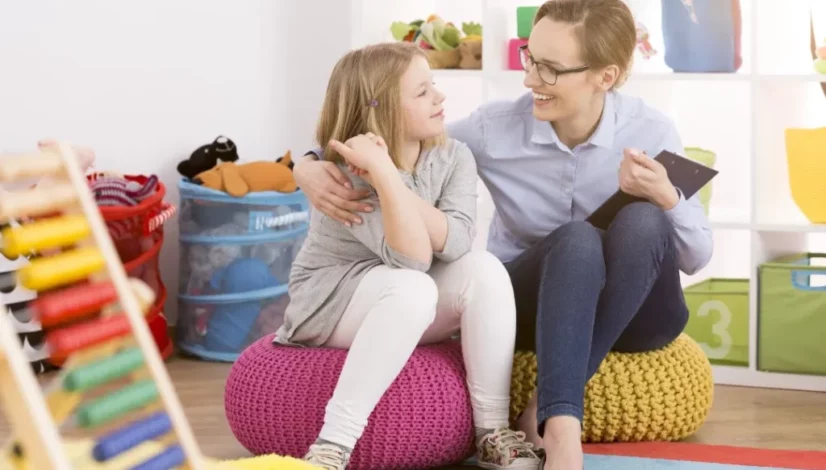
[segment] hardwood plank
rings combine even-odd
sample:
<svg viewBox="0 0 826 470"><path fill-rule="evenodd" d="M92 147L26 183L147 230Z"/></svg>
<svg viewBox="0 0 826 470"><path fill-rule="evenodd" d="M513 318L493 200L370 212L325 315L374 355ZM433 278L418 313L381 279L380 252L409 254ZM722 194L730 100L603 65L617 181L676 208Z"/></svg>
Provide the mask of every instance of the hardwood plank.
<svg viewBox="0 0 826 470"><path fill-rule="evenodd" d="M712 411L705 425L690 441L711 444L783 449L817 450L826 452L826 393L804 392L765 389L717 386ZM167 363L169 371L199 443L206 455L219 458L237 458L250 455L233 436L225 419L223 406L224 384L231 365L177 357ZM4 418L0 416L0 441L5 440L10 433Z"/></svg>

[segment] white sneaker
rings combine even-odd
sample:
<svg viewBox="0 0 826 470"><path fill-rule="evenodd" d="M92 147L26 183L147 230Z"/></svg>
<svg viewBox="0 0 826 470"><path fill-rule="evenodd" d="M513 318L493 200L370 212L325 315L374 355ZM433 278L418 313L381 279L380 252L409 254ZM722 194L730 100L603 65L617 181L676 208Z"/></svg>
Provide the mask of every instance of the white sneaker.
<svg viewBox="0 0 826 470"><path fill-rule="evenodd" d="M315 466L325 470L345 470L350 460L350 452L346 451L344 447L329 443L316 443L311 445L308 453L304 456L303 460Z"/></svg>
<svg viewBox="0 0 826 470"><path fill-rule="evenodd" d="M511 430L503 427L481 437L477 442L477 459L479 467L496 470L541 470L542 462L534 448L533 444L526 442L524 432Z"/></svg>

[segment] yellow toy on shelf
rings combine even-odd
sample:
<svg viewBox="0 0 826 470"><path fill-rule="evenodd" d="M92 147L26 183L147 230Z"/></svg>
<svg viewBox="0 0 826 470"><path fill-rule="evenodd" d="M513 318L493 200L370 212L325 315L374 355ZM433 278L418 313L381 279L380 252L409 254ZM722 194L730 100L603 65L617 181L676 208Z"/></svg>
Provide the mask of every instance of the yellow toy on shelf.
<svg viewBox="0 0 826 470"><path fill-rule="evenodd" d="M32 221L3 229L0 250L5 257L34 254L31 263L18 271L12 281L38 293L24 313L43 327L45 345L51 357L66 361L56 379L41 388L25 356L11 319L0 315L0 402L14 435L0 450L0 468L18 470L121 469L149 470L164 469L250 469L259 468L312 469L310 465L294 459L272 456L223 462L206 459L201 452L144 318L154 300L154 291L141 280L128 278L87 184L73 148L64 142L34 154L0 157L0 182L12 182L31 177L52 177L53 185L3 194L0 200L0 224L11 219ZM79 440L63 439L68 430L86 437ZM0 286L4 293L9 286Z"/></svg>

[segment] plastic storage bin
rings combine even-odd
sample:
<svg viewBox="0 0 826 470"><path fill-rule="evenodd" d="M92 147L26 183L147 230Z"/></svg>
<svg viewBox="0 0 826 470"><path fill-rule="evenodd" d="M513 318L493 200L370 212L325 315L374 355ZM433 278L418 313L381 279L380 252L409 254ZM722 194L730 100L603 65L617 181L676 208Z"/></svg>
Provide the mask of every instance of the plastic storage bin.
<svg viewBox="0 0 826 470"><path fill-rule="evenodd" d="M699 344L713 364L748 366L749 360L749 279L728 279L712 278L685 288L684 294L690 317L684 332Z"/></svg>
<svg viewBox="0 0 826 470"><path fill-rule="evenodd" d="M812 263L826 258L826 254L814 253L804 253L777 259L759 266L758 342L757 369L767 371L819 375L826 375L826 342L823 338L826 327L826 266Z"/></svg>
<svg viewBox="0 0 826 470"><path fill-rule="evenodd" d="M710 168L713 168L716 162L716 154L709 150L696 147L686 147L685 149L687 158L698 162ZM697 195L705 210L706 217L709 214L710 202L712 195L712 186L713 182L709 182L698 191Z"/></svg>
<svg viewBox="0 0 826 470"><path fill-rule="evenodd" d="M826 223L826 186L823 182L826 177L826 158L824 158L824 149L826 149L826 127L808 129L798 128L785 129L785 137L789 182L792 197L796 205L812 223Z"/></svg>
<svg viewBox="0 0 826 470"><path fill-rule="evenodd" d="M738 70L741 63L741 22L739 0L696 0L685 2L678 0L661 0L662 12L662 28L664 37L665 63L675 72L698 73L732 73Z"/></svg>
<svg viewBox="0 0 826 470"><path fill-rule="evenodd" d="M287 285L292 264L305 239L308 230L309 206L303 193L258 192L239 198L182 180L179 185L180 195L180 261L179 308L176 328L177 344L184 351L204 359L233 362L248 345L267 334L273 333L282 325L284 311L288 303Z"/></svg>
<svg viewBox="0 0 826 470"><path fill-rule="evenodd" d="M120 257L128 276L143 280L156 294L155 302L146 316L150 331L163 358L168 359L174 353L174 347L168 333L168 323L163 311L167 297L167 289L162 280L159 260L164 238L163 223L175 214L175 207L164 200L166 193L164 184L159 181L153 194L134 206L112 206L102 205L98 207L105 222L111 238ZM150 179L143 175L116 175L127 180L144 184ZM87 175L87 180L91 182L98 178L113 175L108 173L95 173Z"/></svg>

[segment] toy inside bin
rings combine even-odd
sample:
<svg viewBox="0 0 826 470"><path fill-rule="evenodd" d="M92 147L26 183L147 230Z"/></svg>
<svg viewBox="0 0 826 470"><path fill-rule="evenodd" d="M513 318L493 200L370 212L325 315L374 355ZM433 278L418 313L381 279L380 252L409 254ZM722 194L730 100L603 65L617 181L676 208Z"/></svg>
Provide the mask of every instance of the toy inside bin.
<svg viewBox="0 0 826 470"><path fill-rule="evenodd" d="M263 336L277 330L283 322L283 314L288 302L287 287L290 270L307 234L309 205L303 193L254 192L242 197L236 197L182 180L179 185L180 201L180 282L178 292L179 307L176 327L177 345L181 350L204 359L233 362L246 347Z"/></svg>
<svg viewBox="0 0 826 470"><path fill-rule="evenodd" d="M160 252L164 241L163 223L175 214L176 208L163 200L166 193L164 184L158 181L153 193L133 206L98 205L99 209L106 224L111 238L120 257L128 276L141 279L155 292L156 299L147 316L147 321L160 352L165 359L172 355L174 349L168 334L168 323L163 312L167 291L162 279L159 264ZM122 175L111 173L95 173L87 175L87 179L90 183L102 178L115 176L144 186L151 178L143 175Z"/></svg>

